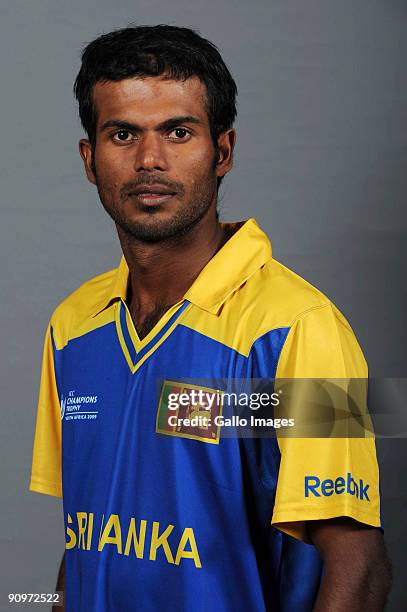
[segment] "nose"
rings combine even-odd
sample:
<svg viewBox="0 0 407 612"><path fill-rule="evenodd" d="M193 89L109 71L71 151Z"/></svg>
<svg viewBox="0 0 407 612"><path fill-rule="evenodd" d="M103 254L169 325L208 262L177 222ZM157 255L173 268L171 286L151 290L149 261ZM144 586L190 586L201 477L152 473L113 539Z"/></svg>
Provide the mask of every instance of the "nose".
<svg viewBox="0 0 407 612"><path fill-rule="evenodd" d="M164 143L159 134L145 132L141 137L136 149L135 160L135 171L142 171L167 170L167 161L164 148Z"/></svg>

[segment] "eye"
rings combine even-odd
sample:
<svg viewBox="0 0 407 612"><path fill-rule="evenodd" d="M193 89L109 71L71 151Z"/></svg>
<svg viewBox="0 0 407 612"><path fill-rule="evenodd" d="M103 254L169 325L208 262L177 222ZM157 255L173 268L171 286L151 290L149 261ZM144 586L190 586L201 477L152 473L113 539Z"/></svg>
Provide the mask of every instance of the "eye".
<svg viewBox="0 0 407 612"><path fill-rule="evenodd" d="M130 131L125 129L120 129L113 134L113 139L122 142L127 142L131 139L132 135Z"/></svg>
<svg viewBox="0 0 407 612"><path fill-rule="evenodd" d="M185 128L181 127L178 127L171 130L170 134L174 134L175 135L175 139L179 140L183 140L187 138L186 137L190 135L190 131Z"/></svg>

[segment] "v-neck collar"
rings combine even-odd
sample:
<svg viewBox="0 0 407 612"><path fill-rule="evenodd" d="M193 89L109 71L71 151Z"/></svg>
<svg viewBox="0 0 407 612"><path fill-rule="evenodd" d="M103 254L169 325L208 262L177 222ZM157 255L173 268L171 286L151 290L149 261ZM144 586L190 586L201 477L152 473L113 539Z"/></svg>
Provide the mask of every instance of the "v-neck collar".
<svg viewBox="0 0 407 612"><path fill-rule="evenodd" d="M118 337L125 357L131 371L135 373L144 362L165 340L169 336L176 326L181 315L190 305L189 300L182 300L170 308L160 319L149 333L141 340L139 338L133 322L128 308L124 301L120 300L115 305L115 320Z"/></svg>

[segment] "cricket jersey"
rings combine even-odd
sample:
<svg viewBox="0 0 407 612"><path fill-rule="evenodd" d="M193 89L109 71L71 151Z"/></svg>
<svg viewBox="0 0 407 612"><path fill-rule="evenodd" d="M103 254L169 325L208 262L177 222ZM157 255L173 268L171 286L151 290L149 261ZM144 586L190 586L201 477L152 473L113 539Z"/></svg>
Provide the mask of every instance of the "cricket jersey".
<svg viewBox="0 0 407 612"><path fill-rule="evenodd" d="M344 516L380 528L379 476L373 437L297 437L224 435L224 427L204 421L189 429L170 415L220 417L221 405L211 402L222 381L261 379L367 379L367 364L348 321L324 294L273 258L270 240L253 219L233 224L234 234L205 266L182 299L168 310L145 338L139 339L127 305L129 269L123 256L118 267L84 283L56 308L46 330L30 486L30 490L62 497L66 538L66 609L70 612L173 612L239 612L256 611L311 612L323 573L322 561L307 535L306 522ZM204 405L188 403L197 380L206 381ZM182 393L188 398L174 410L171 401Z"/></svg>

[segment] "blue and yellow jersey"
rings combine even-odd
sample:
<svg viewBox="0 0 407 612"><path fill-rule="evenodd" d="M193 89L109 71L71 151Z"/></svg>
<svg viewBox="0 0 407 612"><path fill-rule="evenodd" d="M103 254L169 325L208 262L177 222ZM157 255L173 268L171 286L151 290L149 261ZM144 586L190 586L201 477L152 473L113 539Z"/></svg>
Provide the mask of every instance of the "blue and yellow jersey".
<svg viewBox="0 0 407 612"><path fill-rule="evenodd" d="M171 308L144 339L139 339L125 302L130 273L123 257L118 268L85 282L55 309L46 332L30 490L63 497L66 538L66 606L67 611L179 610L196 612L264 610L311 611L320 583L322 564L317 551L307 540L306 521L346 516L371 526L380 526L379 481L374 439L358 437L325 438L225 437L217 429L189 435L176 427L167 431L163 417L170 392L191 379L216 380L266 378L367 378L367 365L349 323L325 295L272 257L270 241L253 219L237 224L235 233L203 269L182 300Z"/></svg>

